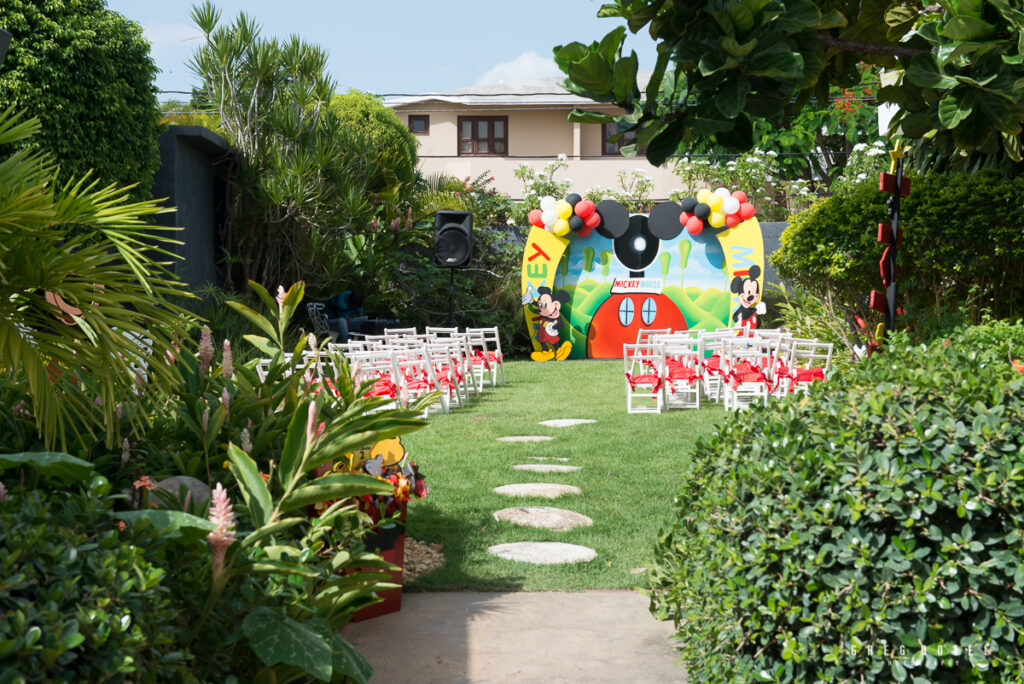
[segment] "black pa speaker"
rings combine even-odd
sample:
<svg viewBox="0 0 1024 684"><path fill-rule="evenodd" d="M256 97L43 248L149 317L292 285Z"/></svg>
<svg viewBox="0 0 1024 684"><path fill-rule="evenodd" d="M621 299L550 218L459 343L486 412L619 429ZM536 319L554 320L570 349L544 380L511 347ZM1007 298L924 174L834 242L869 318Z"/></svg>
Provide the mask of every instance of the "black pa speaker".
<svg viewBox="0 0 1024 684"><path fill-rule="evenodd" d="M473 217L471 212L465 211L437 211L435 217L434 252L433 258L434 264L439 267L458 268L468 266L471 260L473 240L472 229Z"/></svg>
<svg viewBox="0 0 1024 684"><path fill-rule="evenodd" d="M12 38L12 34L3 29L0 29L0 63L2 63L8 50L8 48Z"/></svg>

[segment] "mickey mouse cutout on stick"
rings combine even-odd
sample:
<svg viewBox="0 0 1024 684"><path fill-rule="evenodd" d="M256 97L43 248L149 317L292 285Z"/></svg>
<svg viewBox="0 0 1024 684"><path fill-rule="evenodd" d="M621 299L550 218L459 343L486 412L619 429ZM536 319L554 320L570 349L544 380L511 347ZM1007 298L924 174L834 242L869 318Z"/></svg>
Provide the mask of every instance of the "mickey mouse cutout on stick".
<svg viewBox="0 0 1024 684"><path fill-rule="evenodd" d="M761 274L760 266L752 265L746 270L734 271L734 277L731 282L730 289L733 293L739 295L739 305L732 315L733 323L742 327L746 327L752 330L758 327L758 315L763 315L766 311L765 303L761 300L761 294L758 279Z"/></svg>

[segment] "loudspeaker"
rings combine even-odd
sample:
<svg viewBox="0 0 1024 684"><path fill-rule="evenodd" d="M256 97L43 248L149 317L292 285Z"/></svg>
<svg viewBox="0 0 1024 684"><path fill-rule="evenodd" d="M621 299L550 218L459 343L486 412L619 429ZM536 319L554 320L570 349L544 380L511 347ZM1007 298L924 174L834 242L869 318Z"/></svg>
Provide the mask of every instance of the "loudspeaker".
<svg viewBox="0 0 1024 684"><path fill-rule="evenodd" d="M451 268L461 268L469 265L471 260L473 240L472 230L473 218L472 213L467 211L438 211L435 216L434 250L433 261L436 266Z"/></svg>
<svg viewBox="0 0 1024 684"><path fill-rule="evenodd" d="M12 34L3 29L0 29L0 63L2 63L7 52L10 42L12 38Z"/></svg>

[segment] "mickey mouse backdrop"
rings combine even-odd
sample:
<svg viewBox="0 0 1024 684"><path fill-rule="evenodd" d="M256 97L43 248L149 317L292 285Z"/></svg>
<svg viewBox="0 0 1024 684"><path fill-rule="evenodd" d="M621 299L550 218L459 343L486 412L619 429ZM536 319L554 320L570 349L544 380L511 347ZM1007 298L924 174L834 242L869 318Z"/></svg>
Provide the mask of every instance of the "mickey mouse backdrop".
<svg viewBox="0 0 1024 684"><path fill-rule="evenodd" d="M693 329L712 330L736 325L757 326L757 314L765 312L760 299L763 292L764 249L761 228L755 216L756 210L742 191L701 190L696 196L656 205L648 215L631 215L623 204L609 199L596 204L571 193L564 200L542 197L541 207L530 212L531 231L523 253L522 285L524 313L534 344L533 360L541 361L574 358L621 358L623 344L635 342L639 328L680 330Z"/></svg>

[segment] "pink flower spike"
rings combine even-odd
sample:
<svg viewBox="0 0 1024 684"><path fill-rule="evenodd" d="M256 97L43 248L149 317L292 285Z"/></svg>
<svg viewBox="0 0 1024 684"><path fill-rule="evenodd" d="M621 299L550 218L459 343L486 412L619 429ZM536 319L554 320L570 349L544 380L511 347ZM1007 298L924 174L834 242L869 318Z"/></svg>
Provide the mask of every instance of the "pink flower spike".
<svg viewBox="0 0 1024 684"><path fill-rule="evenodd" d="M286 295L286 293L283 286L279 285L277 291L276 300L278 304L279 310L279 316L283 314L283 306Z"/></svg>
<svg viewBox="0 0 1024 684"><path fill-rule="evenodd" d="M225 339L222 346L222 374L224 378L231 380L233 376L233 356L230 341Z"/></svg>
<svg viewBox="0 0 1024 684"><path fill-rule="evenodd" d="M212 553L212 567L214 582L218 581L223 573L223 569L226 551L235 540L234 530L235 521L231 504L226 491L218 481L212 493L209 520L217 527L207 537Z"/></svg>
<svg viewBox="0 0 1024 684"><path fill-rule="evenodd" d="M223 387L221 394L221 404L225 409L225 413L228 414L230 410L230 395L226 387Z"/></svg>
<svg viewBox="0 0 1024 684"><path fill-rule="evenodd" d="M212 334L209 328L205 326L202 329L198 352L200 364L199 371L200 375L205 375L209 368L213 358L214 350L212 339Z"/></svg>
<svg viewBox="0 0 1024 684"><path fill-rule="evenodd" d="M310 403L309 407L306 433L307 441L307 447L311 447L314 443L318 434L316 429L317 421L317 405L315 401Z"/></svg>

